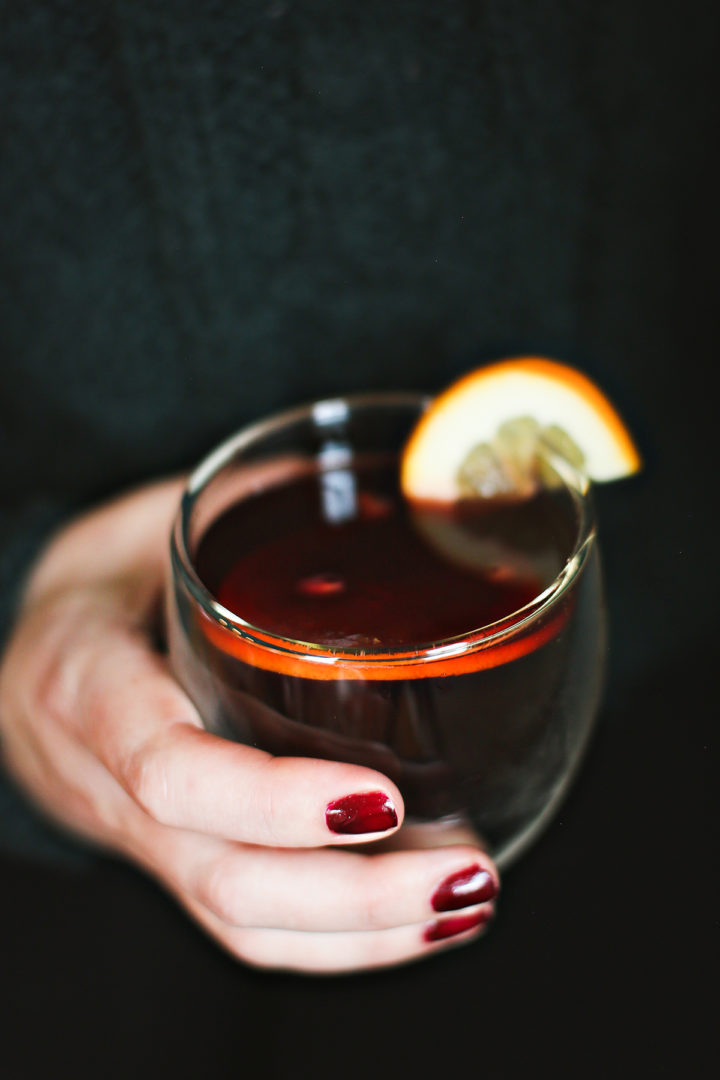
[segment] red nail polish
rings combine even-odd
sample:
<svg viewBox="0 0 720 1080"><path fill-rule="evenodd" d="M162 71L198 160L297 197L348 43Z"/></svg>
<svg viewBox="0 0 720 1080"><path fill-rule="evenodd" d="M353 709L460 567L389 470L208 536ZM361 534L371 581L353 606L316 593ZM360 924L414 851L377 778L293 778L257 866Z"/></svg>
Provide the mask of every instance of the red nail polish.
<svg viewBox="0 0 720 1080"><path fill-rule="evenodd" d="M449 876L438 888L430 900L434 910L440 912L455 910L492 900L497 894L497 888L491 874L476 864Z"/></svg>
<svg viewBox="0 0 720 1080"><path fill-rule="evenodd" d="M425 928L423 938L426 943L430 943L446 939L460 934L484 924L492 917L492 909L483 909L473 913L462 916L457 916L442 920L438 920Z"/></svg>
<svg viewBox="0 0 720 1080"><path fill-rule="evenodd" d="M397 825L398 819L396 811L390 798L384 792L368 792L346 796L331 803L326 808L326 820L328 828L333 832L341 834L358 834L387 831Z"/></svg>

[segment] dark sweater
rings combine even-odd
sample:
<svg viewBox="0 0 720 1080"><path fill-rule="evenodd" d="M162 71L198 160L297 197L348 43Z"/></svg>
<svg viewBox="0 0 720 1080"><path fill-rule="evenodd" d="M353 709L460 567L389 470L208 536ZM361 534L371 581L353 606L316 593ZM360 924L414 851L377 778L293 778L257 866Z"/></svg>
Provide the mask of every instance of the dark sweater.
<svg viewBox="0 0 720 1080"><path fill-rule="evenodd" d="M511 350L545 351L579 363L616 396L654 453L652 425L666 423L674 404L672 373L705 315L703 290L687 284L687 271L701 248L709 191L705 131L712 123L713 28L703 7L685 4L676 26L641 4L516 0L351 2L92 0L2 3L2 99L5 131L0 186L3 207L1 365L0 589L3 633L8 628L18 584L47 531L79 508L137 481L190 465L217 440L252 418L299 400L356 389L395 387L439 388L470 363ZM0 833L13 845L49 851L43 835L7 789ZM649 384L655 414L643 409Z"/></svg>

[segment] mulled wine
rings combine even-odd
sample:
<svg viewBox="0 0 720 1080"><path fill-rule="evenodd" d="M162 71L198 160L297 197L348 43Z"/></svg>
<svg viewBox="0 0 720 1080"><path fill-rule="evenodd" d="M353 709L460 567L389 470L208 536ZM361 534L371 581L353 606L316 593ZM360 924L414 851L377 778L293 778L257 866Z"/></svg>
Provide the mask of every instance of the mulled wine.
<svg viewBox="0 0 720 1080"><path fill-rule="evenodd" d="M563 482L523 498L465 499L450 506L410 505L399 491L397 449L417 407L397 406L405 421L393 424L394 438L358 438L349 423L315 433L314 453L290 454L284 445L273 455L242 461L236 453L200 485L215 492L202 513L196 499L186 514L184 538L192 575L176 576L173 656L176 670L212 731L274 753L339 760L372 766L392 778L403 792L408 820L463 822L473 827L497 859L507 860L548 817L578 762L594 712L602 667L603 629L596 546L588 523L585 496Z"/></svg>

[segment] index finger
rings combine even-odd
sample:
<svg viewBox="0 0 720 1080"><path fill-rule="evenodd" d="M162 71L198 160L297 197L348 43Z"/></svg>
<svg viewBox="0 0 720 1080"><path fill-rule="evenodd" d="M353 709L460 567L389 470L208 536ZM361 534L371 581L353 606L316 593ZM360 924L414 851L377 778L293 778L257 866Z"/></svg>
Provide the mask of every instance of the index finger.
<svg viewBox="0 0 720 1080"><path fill-rule="evenodd" d="M309 847L374 839L396 830L403 819L403 800L397 787L381 773L361 766L303 758L275 757L259 749L231 742L205 731L193 705L168 672L164 660L152 651L142 636L120 627L110 626L79 681L78 734L140 806L158 822L248 843L288 847Z"/></svg>

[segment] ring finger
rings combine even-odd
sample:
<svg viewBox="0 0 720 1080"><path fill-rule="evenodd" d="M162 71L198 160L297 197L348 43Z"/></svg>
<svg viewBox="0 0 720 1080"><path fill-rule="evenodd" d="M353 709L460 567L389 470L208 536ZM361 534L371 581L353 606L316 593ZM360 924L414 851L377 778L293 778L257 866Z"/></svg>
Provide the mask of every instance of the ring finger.
<svg viewBox="0 0 720 1080"><path fill-rule="evenodd" d="M339 932L320 933L285 930L229 927L196 902L188 898L180 899L199 923L225 948L238 959L257 967L308 973L338 973L387 967L421 959L449 946L467 944L481 935L492 913L488 905L423 923L373 931Z"/></svg>
<svg viewBox="0 0 720 1080"><path fill-rule="evenodd" d="M469 845L368 854L336 849L277 849L233 843L158 826L153 830L142 829L140 843L145 849L135 853L176 892L190 897L226 926L316 932L371 931L422 923L444 914L491 903L498 893L497 871L484 853Z"/></svg>

